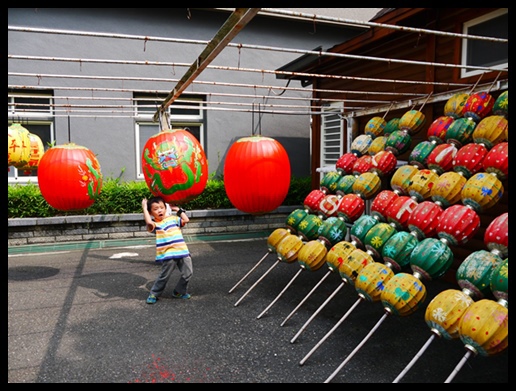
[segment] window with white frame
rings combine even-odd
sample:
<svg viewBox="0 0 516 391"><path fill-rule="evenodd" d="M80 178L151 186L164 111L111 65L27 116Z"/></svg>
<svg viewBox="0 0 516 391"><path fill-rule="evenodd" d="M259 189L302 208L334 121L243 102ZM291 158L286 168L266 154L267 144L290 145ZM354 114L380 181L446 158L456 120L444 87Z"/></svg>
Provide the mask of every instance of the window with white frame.
<svg viewBox="0 0 516 391"><path fill-rule="evenodd" d="M343 154L343 143L344 127L341 115L343 109L343 105L340 101L329 105L321 107L323 113L321 115L321 140L320 167L324 170L335 170L335 165L337 161ZM323 171L320 176L324 175Z"/></svg>
<svg viewBox="0 0 516 391"><path fill-rule="evenodd" d="M461 61L462 65L493 67L499 69L508 68L508 43L503 43L494 41L473 39L462 39L462 57ZM486 37L501 38L508 39L508 9L504 8L482 16L464 23L463 28L463 33L465 34ZM461 71L461 77L466 77L475 75L485 72L481 70L463 69Z"/></svg>
<svg viewBox="0 0 516 391"><path fill-rule="evenodd" d="M203 106L204 98L197 96L190 96L184 95L174 101L168 108L171 129L187 129L198 140L206 153L204 127L205 129L205 122ZM136 95L134 96L136 115L135 129L136 145L136 166L137 178L144 179L141 162L141 157L145 144L150 137L156 134L161 130L158 122L155 122L153 117L166 96Z"/></svg>
<svg viewBox="0 0 516 391"><path fill-rule="evenodd" d="M8 90L8 126L17 123L21 125L31 133L39 137L41 140L45 151L53 144L55 139L53 109L52 110L53 94L49 92L22 92L14 90ZM25 170L10 166L8 169L8 183L26 183L30 182L37 183L37 169L33 170Z"/></svg>

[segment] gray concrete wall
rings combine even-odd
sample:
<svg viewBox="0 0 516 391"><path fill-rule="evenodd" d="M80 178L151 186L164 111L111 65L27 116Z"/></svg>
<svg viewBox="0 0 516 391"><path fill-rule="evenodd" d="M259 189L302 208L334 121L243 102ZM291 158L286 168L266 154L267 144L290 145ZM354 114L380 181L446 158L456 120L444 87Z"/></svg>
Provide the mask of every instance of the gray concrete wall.
<svg viewBox="0 0 516 391"><path fill-rule="evenodd" d="M185 8L8 8L8 25L26 27L199 40L210 41L228 17L228 12L200 9L190 9L190 16ZM135 90L170 92L178 83L166 80L181 78L186 71L187 67L153 66L8 59L8 72L103 77L98 79L8 76L8 85L38 86L41 90L51 86L55 96L88 96L121 98L108 103L114 105L127 105ZM206 45L55 34L8 31L8 51L10 55L23 55L72 58L171 62L191 64L204 49ZM122 178L126 180L136 180L135 142L135 120L128 114L124 115L115 108L111 117L72 117L68 127L68 117L60 116L55 118L56 144L62 144L70 141L91 149L97 155L104 177L118 177L124 171ZM346 40L362 31L356 28L257 16L237 36L232 42L295 49L310 50L320 45L327 48ZM280 139L290 158L292 177L310 176L310 117L306 115L262 114L260 125L262 135ZM234 139L252 134L252 125L258 125L258 113L212 110L206 113L206 138L204 146L208 161L210 174L223 172L224 156ZM211 64L255 69L274 70L299 57L299 53L242 49L226 47ZM242 83L248 85L263 85L286 86L286 80L278 80L273 74L214 70L207 69L198 77L197 81ZM234 86L227 87L197 84L191 90L208 93L212 91L240 94L267 94L266 90L256 90ZM120 92L72 91L61 88L68 87L103 87L125 90ZM311 97L309 86L305 91L284 93L289 97ZM281 100L281 104L309 104L307 100ZM245 100L237 96L221 99L227 101L240 102ZM115 77L131 77L135 80L116 80ZM298 81L289 86L301 87ZM69 104L83 103L77 99ZM269 95L279 94L272 90ZM271 99L268 103L279 103Z"/></svg>

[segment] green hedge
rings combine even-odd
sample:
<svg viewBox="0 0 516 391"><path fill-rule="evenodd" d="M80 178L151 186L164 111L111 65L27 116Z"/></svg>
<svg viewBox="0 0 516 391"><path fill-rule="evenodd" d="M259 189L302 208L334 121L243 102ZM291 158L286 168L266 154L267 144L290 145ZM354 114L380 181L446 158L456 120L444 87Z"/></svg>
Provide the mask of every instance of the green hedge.
<svg viewBox="0 0 516 391"><path fill-rule="evenodd" d="M145 182L141 181L122 182L116 179L104 179L101 192L93 205L86 209L71 211L60 211L50 206L42 196L37 183L8 185L8 218L39 217L45 217L73 215L119 214L132 213L141 213L141 200L152 196ZM196 199L182 205L186 210L208 209L225 209L234 207L226 196L223 180L209 179L205 189ZM292 178L289 191L282 205L300 205L311 190L311 180L309 176L305 178Z"/></svg>

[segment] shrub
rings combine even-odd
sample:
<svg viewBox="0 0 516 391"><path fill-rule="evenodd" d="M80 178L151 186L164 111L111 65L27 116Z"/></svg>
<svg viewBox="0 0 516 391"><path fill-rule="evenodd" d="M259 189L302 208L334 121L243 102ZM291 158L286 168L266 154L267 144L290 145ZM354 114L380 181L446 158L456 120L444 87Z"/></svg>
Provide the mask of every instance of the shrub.
<svg viewBox="0 0 516 391"><path fill-rule="evenodd" d="M102 190L94 204L87 209L72 211L60 211L50 206L42 196L38 185L33 183L8 185L8 218L39 217L46 217L76 215L114 214L141 213L141 200L153 196L144 181L136 181L122 182L117 179L104 179ZM223 180L209 179L203 193L193 200L180 205L188 210L205 209L226 209L234 207L226 196ZM282 205L300 205L311 190L311 181L310 177L302 178L292 178L288 193Z"/></svg>

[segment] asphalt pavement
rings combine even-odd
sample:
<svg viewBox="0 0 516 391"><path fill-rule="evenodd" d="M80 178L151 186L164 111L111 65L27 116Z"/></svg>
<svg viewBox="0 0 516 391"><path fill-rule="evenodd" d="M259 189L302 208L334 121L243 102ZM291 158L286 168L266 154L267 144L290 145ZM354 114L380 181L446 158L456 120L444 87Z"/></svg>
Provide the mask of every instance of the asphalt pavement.
<svg viewBox="0 0 516 391"><path fill-rule="evenodd" d="M331 377L330 383L392 383L433 334L424 319L426 304L409 316L388 315L381 302L360 301L354 286L345 284L319 313L315 313L343 281L337 273L331 273L323 280L329 269L325 266L316 271L302 270L298 262L277 262L276 254L268 252L266 238L189 243L194 266L194 273L189 288L192 298L188 300L172 298L172 291L179 274L175 271L162 297L153 306L144 302L160 266L154 263L154 246L129 246L8 255L8 383L324 383ZM455 370L467 351L460 339L434 338L421 356L398 383L443 383ZM479 355L469 357L455 374L450 383L509 383L508 348L501 353L488 357ZM426 303L444 289L461 289L443 280L424 281L427 291ZM248 277L234 287L266 254L264 259ZM305 302L292 314L294 310L312 290ZM346 313L346 318L335 328Z"/></svg>

